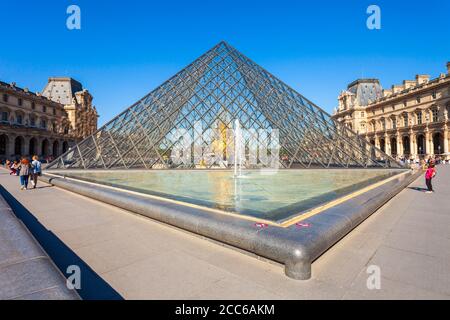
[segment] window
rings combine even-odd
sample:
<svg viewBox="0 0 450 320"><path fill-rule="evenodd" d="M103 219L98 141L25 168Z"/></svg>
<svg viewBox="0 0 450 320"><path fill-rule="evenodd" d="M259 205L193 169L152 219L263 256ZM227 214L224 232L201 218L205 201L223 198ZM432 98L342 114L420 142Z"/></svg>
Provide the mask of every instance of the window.
<svg viewBox="0 0 450 320"><path fill-rule="evenodd" d="M418 112L417 115L417 124L420 125L422 124L422 112Z"/></svg>
<svg viewBox="0 0 450 320"><path fill-rule="evenodd" d="M432 120L433 122L437 122L439 121L438 116L438 111L436 108L432 110Z"/></svg>
<svg viewBox="0 0 450 320"><path fill-rule="evenodd" d="M406 112L403 117L404 119L404 125L405 127L409 125L408 120L408 115Z"/></svg>
<svg viewBox="0 0 450 320"><path fill-rule="evenodd" d="M36 118L32 116L31 118L30 116L30 125L31 127L35 127L36 125Z"/></svg>
<svg viewBox="0 0 450 320"><path fill-rule="evenodd" d="M69 132L69 127L65 126L67 127L64 127L64 134L68 134Z"/></svg>
<svg viewBox="0 0 450 320"><path fill-rule="evenodd" d="M432 94L432 99L436 99L436 91L433 91Z"/></svg>
<svg viewBox="0 0 450 320"><path fill-rule="evenodd" d="M32 102L31 105L32 109L35 110L35 102Z"/></svg>
<svg viewBox="0 0 450 320"><path fill-rule="evenodd" d="M19 114L16 116L16 123L20 125L24 124L23 123L23 116Z"/></svg>
<svg viewBox="0 0 450 320"><path fill-rule="evenodd" d="M56 108L53 108L53 115L56 115Z"/></svg>
<svg viewBox="0 0 450 320"><path fill-rule="evenodd" d="M3 100L4 102L8 102L8 95L7 94L3 94Z"/></svg>
<svg viewBox="0 0 450 320"><path fill-rule="evenodd" d="M421 103L421 98L419 95L416 99L417 103Z"/></svg>
<svg viewBox="0 0 450 320"><path fill-rule="evenodd" d="M42 109L42 110L44 113L47 112L47 107L44 105Z"/></svg>
<svg viewBox="0 0 450 320"><path fill-rule="evenodd" d="M18 105L21 106L22 106L23 102L21 98L18 98Z"/></svg>
<svg viewBox="0 0 450 320"><path fill-rule="evenodd" d="M384 119L382 120L381 121L381 126L383 131L387 130L386 129L386 123Z"/></svg>
<svg viewBox="0 0 450 320"><path fill-rule="evenodd" d="M396 119L393 119L391 120L392 124L392 129L397 129L397 126Z"/></svg>
<svg viewBox="0 0 450 320"><path fill-rule="evenodd" d="M41 128L46 129L47 128L47 124L46 120L41 120Z"/></svg>
<svg viewBox="0 0 450 320"><path fill-rule="evenodd" d="M366 128L365 122L363 122L360 124L360 128L362 132L365 132L365 128Z"/></svg>
<svg viewBox="0 0 450 320"><path fill-rule="evenodd" d="M8 122L8 112L4 111L2 111L1 114L1 121L4 122Z"/></svg>
<svg viewBox="0 0 450 320"><path fill-rule="evenodd" d="M405 101L407 100L403 101L403 106L405 106L406 108L407 104L407 101Z"/></svg>
<svg viewBox="0 0 450 320"><path fill-rule="evenodd" d="M365 117L365 112L363 110L361 113L361 117Z"/></svg>

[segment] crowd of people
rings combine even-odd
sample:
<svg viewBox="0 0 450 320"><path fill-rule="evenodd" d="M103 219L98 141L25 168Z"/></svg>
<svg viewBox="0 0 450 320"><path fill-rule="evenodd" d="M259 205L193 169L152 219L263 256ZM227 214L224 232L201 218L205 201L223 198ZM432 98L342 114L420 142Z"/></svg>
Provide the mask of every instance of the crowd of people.
<svg viewBox="0 0 450 320"><path fill-rule="evenodd" d="M450 164L450 160L448 159L444 159L439 156L433 157L435 158L429 157L428 159L410 158L403 157L397 158L398 161L404 164L411 164L409 165L416 164L420 164L422 165L424 163L428 164L431 160L432 161L436 164Z"/></svg>
<svg viewBox="0 0 450 320"><path fill-rule="evenodd" d="M38 178L42 173L42 165L39 160L38 156L33 156L31 162L27 157L22 157L20 161L16 160L12 161L8 160L6 162L6 166L10 171L10 175L14 175L19 177L21 190L27 190L30 181L31 181L32 187L36 189L38 182Z"/></svg>

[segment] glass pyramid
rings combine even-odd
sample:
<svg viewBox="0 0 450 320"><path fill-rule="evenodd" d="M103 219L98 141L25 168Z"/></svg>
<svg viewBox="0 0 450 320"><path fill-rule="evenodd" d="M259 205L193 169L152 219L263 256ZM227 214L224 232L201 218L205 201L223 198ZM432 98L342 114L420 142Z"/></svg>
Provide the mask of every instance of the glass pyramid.
<svg viewBox="0 0 450 320"><path fill-rule="evenodd" d="M232 167L238 158L244 168L260 168L279 167L283 168L338 167L402 167L396 161L341 124L333 120L328 114L225 42L220 43L102 127L94 134L84 140L51 163L48 169L108 169L135 168L158 169ZM242 133L239 142L241 148L236 148L236 125ZM240 157L235 156L239 151Z"/></svg>

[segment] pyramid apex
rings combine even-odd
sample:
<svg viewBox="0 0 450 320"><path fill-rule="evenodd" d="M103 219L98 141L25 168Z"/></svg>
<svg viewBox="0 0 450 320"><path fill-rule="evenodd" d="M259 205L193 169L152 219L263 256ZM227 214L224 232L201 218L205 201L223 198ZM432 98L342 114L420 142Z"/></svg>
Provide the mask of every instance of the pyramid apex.
<svg viewBox="0 0 450 320"><path fill-rule="evenodd" d="M231 47L229 43L224 40L222 40L216 45L218 46L222 46Z"/></svg>

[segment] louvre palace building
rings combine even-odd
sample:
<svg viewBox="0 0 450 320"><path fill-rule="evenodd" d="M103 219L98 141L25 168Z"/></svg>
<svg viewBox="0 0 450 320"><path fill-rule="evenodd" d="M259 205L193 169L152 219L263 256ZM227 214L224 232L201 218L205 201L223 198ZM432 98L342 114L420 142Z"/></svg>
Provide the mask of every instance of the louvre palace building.
<svg viewBox="0 0 450 320"><path fill-rule="evenodd" d="M22 156L38 155L43 159L51 159L62 154L74 145L97 130L97 122L98 116L95 108L92 104L93 97L79 82L71 78L50 78L42 93L34 93L25 88L20 88L14 83L9 84L0 81L0 161L7 159L16 159Z"/></svg>
<svg viewBox="0 0 450 320"><path fill-rule="evenodd" d="M446 73L442 73L436 78L431 80L429 75L417 75L415 80L404 80L401 85L394 85L389 89L383 89L378 79L359 79L349 84L347 88L338 97L339 107L334 110L333 118L343 123L371 143L386 153L397 158L412 159L420 159L439 156L444 159L450 159L449 149L450 103L450 61L446 66Z"/></svg>

